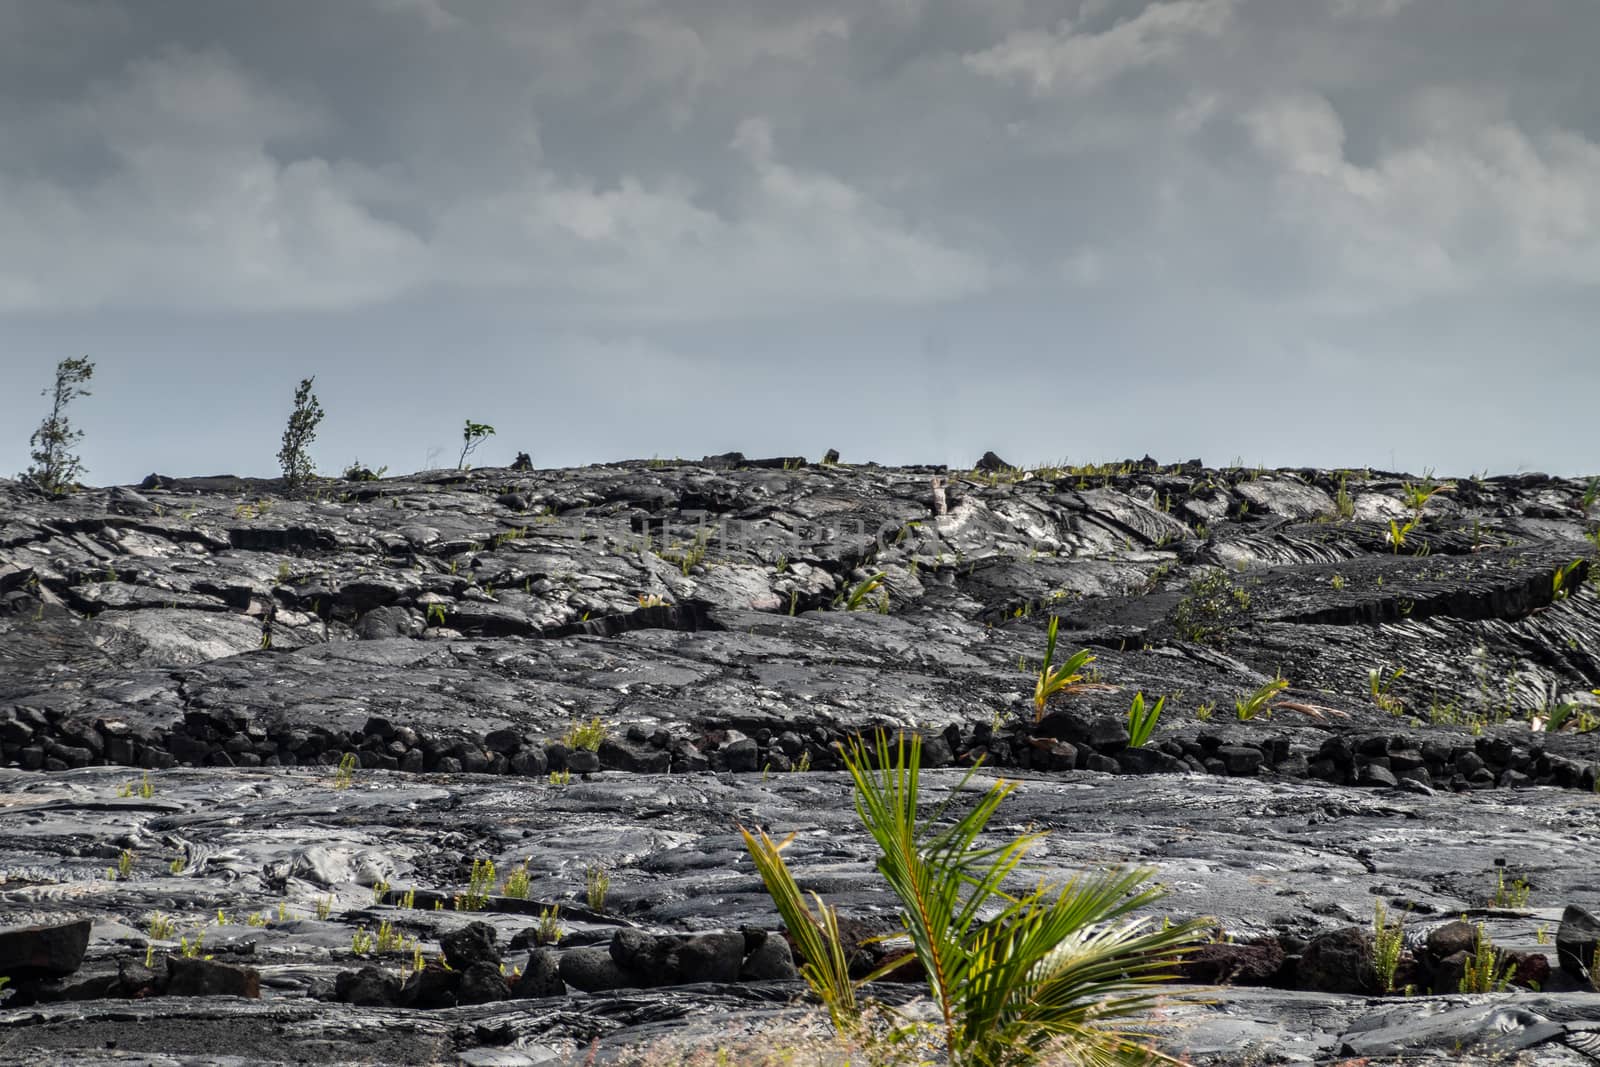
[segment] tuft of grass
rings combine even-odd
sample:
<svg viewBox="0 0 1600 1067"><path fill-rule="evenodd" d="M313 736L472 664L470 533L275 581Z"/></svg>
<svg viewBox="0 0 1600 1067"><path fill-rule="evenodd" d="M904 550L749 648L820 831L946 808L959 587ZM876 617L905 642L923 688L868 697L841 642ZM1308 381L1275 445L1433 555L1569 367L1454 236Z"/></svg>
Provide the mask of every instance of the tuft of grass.
<svg viewBox="0 0 1600 1067"><path fill-rule="evenodd" d="M491 859L474 859L469 876L468 891L457 899L457 910L479 911L485 908L496 880L495 865Z"/></svg>
<svg viewBox="0 0 1600 1067"><path fill-rule="evenodd" d="M1531 885L1523 878L1516 876L1508 886L1506 882L1504 868L1496 868L1496 889L1489 902L1491 907L1518 909L1527 907L1531 894Z"/></svg>
<svg viewBox="0 0 1600 1067"><path fill-rule="evenodd" d="M573 721L561 737L561 743L570 750L579 750L596 751L609 735L609 728L598 715L586 721Z"/></svg>
<svg viewBox="0 0 1600 1067"><path fill-rule="evenodd" d="M1035 710L1035 722L1041 721L1049 698L1059 692L1070 692L1084 680L1083 669L1096 658L1084 648L1059 665L1053 664L1058 637L1059 617L1052 614L1047 631L1047 644L1044 658L1037 676L1034 698Z"/></svg>
<svg viewBox="0 0 1600 1067"><path fill-rule="evenodd" d="M1353 518L1354 512L1353 502L1347 490L1347 482L1348 472L1340 472L1335 499L1336 514L1339 519L1346 520Z"/></svg>
<svg viewBox="0 0 1600 1067"><path fill-rule="evenodd" d="M881 586L887 577L887 573L879 570L847 591L841 592L834 602L835 608L842 603L846 611L857 611L871 607L883 614L887 614L889 607L888 591ZM879 595L870 604L867 599L875 592Z"/></svg>
<svg viewBox="0 0 1600 1067"><path fill-rule="evenodd" d="M1403 665L1386 674L1383 666L1368 671L1369 691L1375 706L1397 717L1404 712L1404 701L1391 692L1396 681L1406 673Z"/></svg>
<svg viewBox="0 0 1600 1067"><path fill-rule="evenodd" d="M1398 554L1399 550L1405 546L1407 536L1416 526L1416 520L1409 521L1403 524L1399 524L1393 519L1389 519L1389 530L1385 536L1386 542L1391 544L1393 554Z"/></svg>
<svg viewBox="0 0 1600 1067"><path fill-rule="evenodd" d="M1381 899L1375 900L1373 929L1374 939L1373 965L1381 992L1387 994L1394 990L1394 980L1404 945L1403 928L1401 922L1389 923L1386 906Z"/></svg>
<svg viewBox="0 0 1600 1067"><path fill-rule="evenodd" d="M507 877L502 887L502 895L512 898L527 900L530 890L530 883L528 869L529 860L525 859L520 866Z"/></svg>
<svg viewBox="0 0 1600 1067"><path fill-rule="evenodd" d="M1271 718L1271 700L1290 685L1288 681L1280 677L1268 682L1256 690L1249 696L1241 700L1236 700L1236 713L1238 721L1249 721L1258 717Z"/></svg>
<svg viewBox="0 0 1600 1067"><path fill-rule="evenodd" d="M694 568L702 564L707 554L713 531L703 527L698 529L692 541L687 546L681 547L675 546L657 553L664 561L677 564L683 577L688 577Z"/></svg>
<svg viewBox="0 0 1600 1067"><path fill-rule="evenodd" d="M592 864L585 867L585 900L591 911L605 914L606 900L610 885L610 875L602 864Z"/></svg>
<svg viewBox="0 0 1600 1067"><path fill-rule="evenodd" d="M1422 484L1414 485L1409 482L1402 482L1402 493L1415 517L1419 519L1431 499L1437 494L1455 491L1456 487L1452 482L1435 486L1430 478L1425 478Z"/></svg>
<svg viewBox="0 0 1600 1067"><path fill-rule="evenodd" d="M106 880L111 881L130 881L134 870L136 855L132 850L123 849L119 854L116 866L106 868Z"/></svg>
<svg viewBox="0 0 1600 1067"><path fill-rule="evenodd" d="M333 897L331 894L318 898L315 909L317 918L322 921L327 921L331 912L333 904Z"/></svg>
<svg viewBox="0 0 1600 1067"><path fill-rule="evenodd" d="M559 906L552 905L541 909L535 933L535 942L540 945L556 945L565 935L565 930L559 922L560 915Z"/></svg>
<svg viewBox="0 0 1600 1067"><path fill-rule="evenodd" d="M571 770L565 770L558 771L551 771L548 778L549 784L559 786L569 785L571 781Z"/></svg>
<svg viewBox="0 0 1600 1067"><path fill-rule="evenodd" d="M380 953L399 952L406 946L406 940L403 934L388 920L384 920L380 922L375 941L375 950Z"/></svg>
<svg viewBox="0 0 1600 1067"><path fill-rule="evenodd" d="M147 936L153 940L171 940L176 931L176 924L171 918L161 911L154 911L147 918Z"/></svg>
<svg viewBox="0 0 1600 1067"><path fill-rule="evenodd" d="M1223 569L1213 568L1191 579L1184 593L1172 611L1171 620L1182 639L1196 643L1221 643L1249 610L1251 602L1249 591L1232 583Z"/></svg>
<svg viewBox="0 0 1600 1067"><path fill-rule="evenodd" d="M1474 950L1466 962L1458 990L1463 993L1486 993L1503 991L1509 988L1511 977L1514 971L1514 963L1497 950L1486 931L1483 923L1479 922L1475 928Z"/></svg>
<svg viewBox="0 0 1600 1067"><path fill-rule="evenodd" d="M1203 722L1211 722L1215 708L1215 703L1203 703L1196 707L1195 715L1197 720Z"/></svg>
<svg viewBox="0 0 1600 1067"><path fill-rule="evenodd" d="M147 771L142 775L142 782L137 785L131 781L119 784L116 795L120 798L129 798L137 796L143 799L149 799L153 796L154 790Z"/></svg>
<svg viewBox="0 0 1600 1067"><path fill-rule="evenodd" d="M1581 587L1581 578L1574 578L1585 565L1585 560L1577 559L1559 567L1554 571L1552 579L1552 599L1557 601L1567 599L1574 587Z"/></svg>
<svg viewBox="0 0 1600 1067"><path fill-rule="evenodd" d="M203 956L205 932L203 927L196 929L192 942L188 936L180 938L180 955L185 958L211 958L207 956Z"/></svg>
<svg viewBox="0 0 1600 1067"><path fill-rule="evenodd" d="M247 917L246 922L248 926L256 928L263 928L269 926L269 920L260 911L250 913Z"/></svg>
<svg viewBox="0 0 1600 1067"><path fill-rule="evenodd" d="M359 758L355 752L345 752L341 758L337 767L333 787L338 790L344 790L350 788L354 783L355 773L359 766Z"/></svg>
<svg viewBox="0 0 1600 1067"><path fill-rule="evenodd" d="M1160 697L1153 706L1147 708L1143 692L1138 692L1134 696L1128 717L1129 746L1137 748L1148 742L1160 719L1166 697Z"/></svg>

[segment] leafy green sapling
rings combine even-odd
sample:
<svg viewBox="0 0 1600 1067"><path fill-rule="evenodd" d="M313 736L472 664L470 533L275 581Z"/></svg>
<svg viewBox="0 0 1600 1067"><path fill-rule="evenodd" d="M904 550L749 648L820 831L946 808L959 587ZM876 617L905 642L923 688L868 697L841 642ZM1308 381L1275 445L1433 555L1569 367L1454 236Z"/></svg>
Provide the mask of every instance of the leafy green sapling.
<svg viewBox="0 0 1600 1067"><path fill-rule="evenodd" d="M52 496L61 496L71 491L86 470L79 456L69 450L83 435L82 431L73 429L66 415L66 407L75 398L92 394L83 385L92 378L95 364L86 358L69 358L58 363L53 386L40 394L52 399L51 411L30 439L32 464L20 478Z"/></svg>
<svg viewBox="0 0 1600 1067"><path fill-rule="evenodd" d="M315 466L307 451L316 434L317 428L324 416L324 411L312 391L315 376L301 380L295 391L294 406L283 435L278 458L282 470L285 486L291 490L299 488L315 476Z"/></svg>

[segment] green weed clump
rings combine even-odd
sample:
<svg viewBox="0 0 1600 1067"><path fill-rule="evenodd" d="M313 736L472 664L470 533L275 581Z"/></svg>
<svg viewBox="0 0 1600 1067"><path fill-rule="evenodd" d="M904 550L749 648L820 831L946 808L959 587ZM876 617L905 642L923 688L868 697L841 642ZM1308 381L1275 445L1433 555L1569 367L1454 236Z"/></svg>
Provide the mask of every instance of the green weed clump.
<svg viewBox="0 0 1600 1067"><path fill-rule="evenodd" d="M1137 748L1143 746L1152 735L1159 721L1165 702L1165 696L1159 698L1154 705L1147 708L1143 692L1134 695L1128 718L1129 746Z"/></svg>
<svg viewBox="0 0 1600 1067"><path fill-rule="evenodd" d="M136 854L132 850L123 849L119 854L116 866L106 868L106 880L111 881L129 881L132 877L136 858Z"/></svg>
<svg viewBox="0 0 1600 1067"><path fill-rule="evenodd" d="M879 571L871 575L853 587L841 592L834 600L833 606L837 608L842 605L846 611L857 611L871 608L882 614L887 614L890 606L888 590L882 586L887 577L886 572ZM877 597L869 600L875 592Z"/></svg>
<svg viewBox="0 0 1600 1067"><path fill-rule="evenodd" d="M491 859L474 859L469 876L469 884L466 893L456 898L457 909L467 911L480 911L486 907L496 879L495 865Z"/></svg>
<svg viewBox="0 0 1600 1067"><path fill-rule="evenodd" d="M1404 944L1402 923L1389 923L1385 903L1380 899L1375 901L1374 928L1374 952L1373 961L1380 991L1387 994L1393 991L1394 981Z"/></svg>
<svg viewBox="0 0 1600 1067"><path fill-rule="evenodd" d="M1236 700L1236 716L1239 721L1249 721L1258 717L1271 718L1271 700L1289 685L1288 681L1280 677L1266 683L1244 699Z"/></svg>
<svg viewBox="0 0 1600 1067"><path fill-rule="evenodd" d="M1185 640L1197 643L1220 644L1243 618L1252 603L1249 590L1231 583L1226 572L1219 568L1210 570L1192 579L1172 612L1171 620L1179 635Z"/></svg>
<svg viewBox="0 0 1600 1067"><path fill-rule="evenodd" d="M1059 617L1052 615L1047 630L1047 644L1044 658L1037 676L1034 700L1036 722L1042 720L1047 702L1056 693L1073 692L1084 680L1084 668L1096 658L1086 649L1081 650L1059 665L1053 664L1058 639Z"/></svg>
<svg viewBox="0 0 1600 1067"><path fill-rule="evenodd" d="M353 785L356 771L359 767L359 758L356 753L346 751L341 758L337 768L333 788L340 790L348 789Z"/></svg>
<svg viewBox="0 0 1600 1067"><path fill-rule="evenodd" d="M1486 993L1503 991L1509 988L1515 964L1497 950L1485 929L1482 922L1476 924L1476 933L1473 952L1466 962L1458 991L1464 993Z"/></svg>
<svg viewBox="0 0 1600 1067"><path fill-rule="evenodd" d="M573 721L561 737L561 742L568 750L579 750L596 751L609 735L609 728L598 715L586 721Z"/></svg>
<svg viewBox="0 0 1600 1067"><path fill-rule="evenodd" d="M146 800L153 797L154 790L147 771L142 775L142 782L136 784L131 781L122 783L118 786L116 794L118 798L131 798L136 796Z"/></svg>
<svg viewBox="0 0 1600 1067"><path fill-rule="evenodd" d="M502 896L518 899L527 899L530 891L530 883L528 867L529 860L525 859L520 866L507 877L502 887Z"/></svg>
<svg viewBox="0 0 1600 1067"><path fill-rule="evenodd" d="M535 935L535 942L540 945L556 945L566 933L559 920L559 906L552 905L540 910Z"/></svg>
<svg viewBox="0 0 1600 1067"><path fill-rule="evenodd" d="M1523 878L1516 876L1508 886L1503 868L1496 868L1497 887L1489 902L1491 907L1518 909L1524 908L1528 905L1531 894L1531 885Z"/></svg>
<svg viewBox="0 0 1600 1067"><path fill-rule="evenodd" d="M1397 717L1403 713L1405 705L1403 700L1392 692L1394 684L1405 674L1405 666L1399 666L1386 674L1384 667L1375 668L1368 671L1369 691L1375 706Z"/></svg>
<svg viewBox="0 0 1600 1067"><path fill-rule="evenodd" d="M585 867L585 898L590 910L604 914L610 883L610 876L604 865L593 864Z"/></svg>

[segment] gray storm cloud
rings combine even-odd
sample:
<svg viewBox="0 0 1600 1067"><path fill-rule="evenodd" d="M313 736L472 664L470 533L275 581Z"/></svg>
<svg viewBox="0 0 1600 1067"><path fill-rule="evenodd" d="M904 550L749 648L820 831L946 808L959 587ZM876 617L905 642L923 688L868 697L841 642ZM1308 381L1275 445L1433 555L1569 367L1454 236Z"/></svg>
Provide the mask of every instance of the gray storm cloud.
<svg viewBox="0 0 1600 1067"><path fill-rule="evenodd" d="M128 480L161 463L267 473L282 401L302 373L323 381L330 416L325 469L362 455L412 467L465 416L510 421L542 463L740 449L965 462L992 446L1020 461L1144 453L1273 462L1583 470L1596 467L1594 432L1541 413L1551 381L1571 396L1600 385L1588 348L1600 271L1600 114L1583 42L1600 36L1600 8L1550 0L1497 9L1442 0L1084 0L1080 3L661 3L639 0L534 5L426 0L240 5L23 0L0 10L0 422L26 428L56 359L87 353L101 362L103 386L84 408L92 475ZM26 429L0 442L10 469L26 463ZM223 428L188 415L221 406L235 414Z"/></svg>

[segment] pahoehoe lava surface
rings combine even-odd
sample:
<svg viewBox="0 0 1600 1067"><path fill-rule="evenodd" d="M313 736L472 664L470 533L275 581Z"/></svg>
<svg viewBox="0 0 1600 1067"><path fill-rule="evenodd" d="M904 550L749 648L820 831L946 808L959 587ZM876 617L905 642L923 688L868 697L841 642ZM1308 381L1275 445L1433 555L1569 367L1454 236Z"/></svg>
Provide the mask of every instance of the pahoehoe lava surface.
<svg viewBox="0 0 1600 1067"><path fill-rule="evenodd" d="M867 934L894 916L853 813L838 743L877 726L923 735L931 800L957 787L971 763L1021 782L995 830L1049 829L1030 875L1059 879L1113 864L1149 865L1168 892L1161 914L1216 917L1204 1002L1175 1001L1148 1024L1159 1045L1199 1063L1591 1063L1600 1058L1600 997L1557 954L1600 901L1592 849L1600 806L1600 598L1590 574L1600 510L1590 483L1531 474L1460 480L1424 499L1428 482L1379 472L1264 471L1136 462L1090 470L968 472L731 456L550 471L437 471L284 495L272 481L163 477L49 501L0 480L0 925L64 927L0 940L0 974L30 953L0 1008L0 1063L576 1063L663 1040L728 1041L813 1011L762 933L781 926L739 841L739 824L797 833L789 864ZM1431 992L1451 964L1438 950L1463 915L1512 955L1518 979L1498 993ZM1360 959L1334 966L1381 901L1406 923L1408 995L1378 996ZM1034 716L1034 682L1053 615L1064 652L1093 651L1092 676ZM1126 712L1135 692L1168 700L1151 742L1130 748ZM670 953L672 980L644 984L624 953ZM532 944L541 909L559 904L566 935L552 952ZM1289 686L1248 721L1235 705L1278 676ZM585 871L601 865L612 880L602 911L585 902ZM480 860L496 864L493 891L478 902L468 881ZM608 735L592 750L563 735L597 717ZM447 975L436 965L401 987L416 954L463 963ZM509 980L470 953L490 933ZM526 860L526 897L500 891ZM385 924L406 948L363 944ZM62 942L91 923L81 962ZM204 970L180 952L203 932Z"/></svg>

